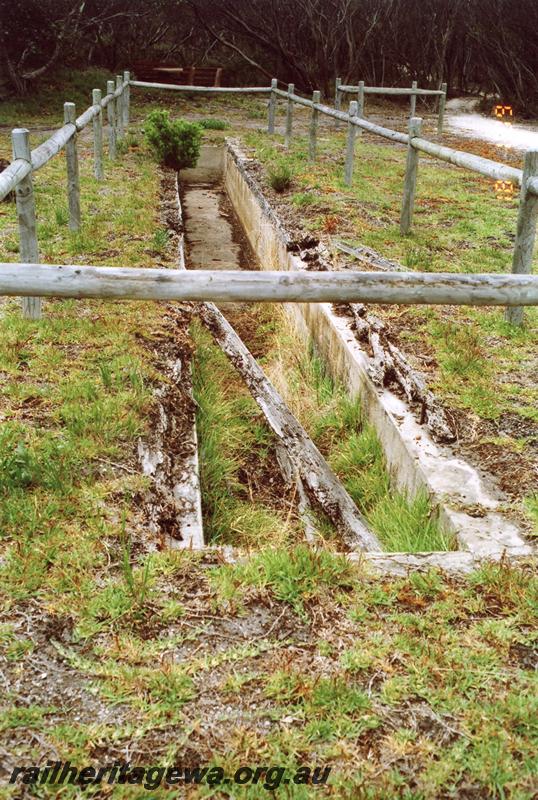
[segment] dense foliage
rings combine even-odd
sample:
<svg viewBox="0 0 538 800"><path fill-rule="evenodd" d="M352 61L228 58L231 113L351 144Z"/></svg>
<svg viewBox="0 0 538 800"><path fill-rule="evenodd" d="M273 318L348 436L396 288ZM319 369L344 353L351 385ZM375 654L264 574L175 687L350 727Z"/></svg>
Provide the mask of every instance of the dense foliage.
<svg viewBox="0 0 538 800"><path fill-rule="evenodd" d="M171 119L168 111L162 110L154 110L148 115L144 127L145 138L156 159L165 166L178 170L195 167L198 160L202 136L202 129L200 125L179 119Z"/></svg>
<svg viewBox="0 0 538 800"><path fill-rule="evenodd" d="M529 112L538 109L538 3L534 0L270 0L167 0L147 0L143 3L126 0L0 0L0 57L4 76L20 95L30 83L51 70L55 64L80 66L89 64L117 70L142 59L166 61L184 66L210 64L224 66L227 81L239 84L254 80L264 82L276 75L283 83L294 82L300 90L331 92L337 74L346 82L363 80L372 85L407 85L416 78L421 86L435 86L446 79L451 94L484 92Z"/></svg>

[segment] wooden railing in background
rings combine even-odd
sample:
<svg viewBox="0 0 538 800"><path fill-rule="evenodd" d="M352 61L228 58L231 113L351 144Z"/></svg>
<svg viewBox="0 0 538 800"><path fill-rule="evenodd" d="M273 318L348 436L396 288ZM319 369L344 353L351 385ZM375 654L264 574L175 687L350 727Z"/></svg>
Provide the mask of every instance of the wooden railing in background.
<svg viewBox="0 0 538 800"><path fill-rule="evenodd" d="M21 262L35 265L39 260L36 230L32 174L65 147L67 158L69 215L70 230L78 230L80 223L80 192L76 140L77 133L92 121L94 134L95 177L103 179L102 144L102 110L107 108L109 157L113 160L117 153L117 141L123 138L129 124L130 87L221 94L268 94L268 132L274 135L278 98L286 100L285 142L289 147L293 136L293 111L295 103L312 111L309 130L309 156L312 162L316 159L319 114L348 125L344 174L346 184L351 185L353 178L356 136L364 130L408 147L400 220L400 231L404 236L411 231L415 201L419 152L496 180L509 181L521 187L517 227L511 272L520 275L531 274L538 209L538 152L530 151L526 154L523 170L432 142L421 136L422 119L412 116L407 134L375 124L364 118L364 105L359 100L351 102L348 113L321 103L319 91L313 92L312 101L297 94L292 83L286 92L278 88L278 80L273 79L270 87L216 87L155 83L130 80L129 71L107 83L107 94L103 99L98 88L93 91L91 106L78 118L73 104L65 103L64 116L65 124L40 146L30 151L28 130L16 129L12 133L14 160L0 175L0 200L15 188L18 212ZM520 305L506 298L492 276L474 275L491 289L490 300L492 305L507 304L507 320L514 324L521 325L523 318L523 305L528 304L522 300ZM363 87L362 95L379 90L386 94L410 94L412 100L421 94L434 94L445 97L447 90L420 90L415 85L410 89L396 89L380 87ZM26 317L40 318L40 299L24 294L23 310ZM437 302L420 299L429 295L414 294L415 299L401 302ZM362 88L340 85L339 92ZM391 277L384 274L388 288Z"/></svg>
<svg viewBox="0 0 538 800"><path fill-rule="evenodd" d="M410 119L416 115L416 98L422 96L438 97L438 125L437 130L440 135L443 130L447 91L447 83L442 83L439 90L418 88L417 81L413 81L411 88L403 87L382 87L366 86L364 81L359 81L358 85L343 85L340 78L335 79L335 107L340 111L342 94L357 94L358 112L359 117L364 117L365 95L398 96L410 96Z"/></svg>

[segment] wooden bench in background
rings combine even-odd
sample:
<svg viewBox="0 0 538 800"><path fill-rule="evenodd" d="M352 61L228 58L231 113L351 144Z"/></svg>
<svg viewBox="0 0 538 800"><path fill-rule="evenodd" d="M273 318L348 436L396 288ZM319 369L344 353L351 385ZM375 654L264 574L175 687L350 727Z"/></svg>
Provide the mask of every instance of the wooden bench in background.
<svg viewBox="0 0 538 800"><path fill-rule="evenodd" d="M182 85L217 87L221 86L222 67L177 67L169 65L160 65L153 62L141 62L133 62L132 69L137 80Z"/></svg>

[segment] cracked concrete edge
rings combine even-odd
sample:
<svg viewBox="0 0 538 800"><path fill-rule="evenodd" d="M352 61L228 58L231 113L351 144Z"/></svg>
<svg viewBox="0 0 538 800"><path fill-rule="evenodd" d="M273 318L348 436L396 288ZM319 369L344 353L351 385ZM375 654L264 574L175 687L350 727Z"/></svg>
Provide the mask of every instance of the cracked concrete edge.
<svg viewBox="0 0 538 800"><path fill-rule="evenodd" d="M352 394L360 396L369 421L373 424L380 439L394 486L414 496L420 489L427 492L445 530L456 535L461 552L471 558L499 558L505 556L524 556L537 552L525 539L517 526L498 512L501 502L479 471L459 456L448 446L437 445L404 402L388 390L378 391L367 374L368 357L357 342L348 320L335 314L330 304L285 304L286 313L302 337L313 340L335 376L342 380ZM288 251L290 237L281 221L263 193L262 188L247 168L253 161L242 152L236 140L226 140L224 171L225 186L235 210L263 269L298 270L307 268L307 264L297 255ZM455 559L452 552L438 555L449 563Z"/></svg>
<svg viewBox="0 0 538 800"><path fill-rule="evenodd" d="M509 558L504 552L495 555L481 556L465 551L447 552L399 553L348 552L334 553L346 558L354 565L368 573L375 575L386 575L394 577L405 577L418 572L426 573L432 570L456 577L468 575L487 565L508 561L512 565L534 565L537 558L530 556L513 556ZM209 557L214 556L221 563L234 564L247 562L253 554L230 545L225 546L206 546L204 553Z"/></svg>

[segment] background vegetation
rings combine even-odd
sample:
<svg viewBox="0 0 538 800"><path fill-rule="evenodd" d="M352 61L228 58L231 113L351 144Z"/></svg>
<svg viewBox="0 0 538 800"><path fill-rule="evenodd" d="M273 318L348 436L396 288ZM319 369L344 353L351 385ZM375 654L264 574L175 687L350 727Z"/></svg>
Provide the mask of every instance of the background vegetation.
<svg viewBox="0 0 538 800"><path fill-rule="evenodd" d="M101 66L109 69L128 68L141 59L164 61L183 66L222 65L229 83L264 82L275 74L284 82L294 82L299 89L331 91L336 74L348 82L363 79L369 84L406 85L416 78L422 86L436 86L445 79L452 94L487 92L525 112L538 109L538 43L534 34L538 24L538 4L533 0L271 0L221 0L218 4L211 0L18 0L0 0L0 57L6 85L16 93L24 93L31 83L48 74L56 66Z"/></svg>

